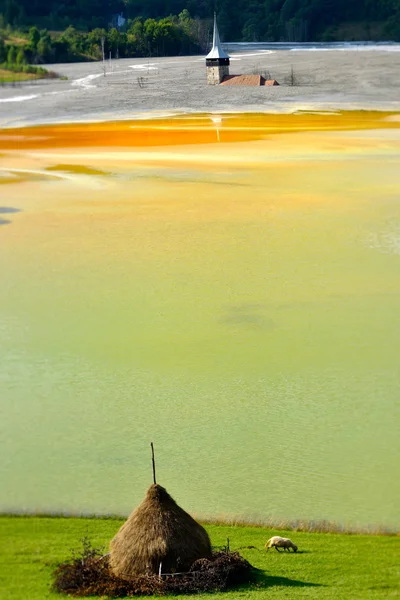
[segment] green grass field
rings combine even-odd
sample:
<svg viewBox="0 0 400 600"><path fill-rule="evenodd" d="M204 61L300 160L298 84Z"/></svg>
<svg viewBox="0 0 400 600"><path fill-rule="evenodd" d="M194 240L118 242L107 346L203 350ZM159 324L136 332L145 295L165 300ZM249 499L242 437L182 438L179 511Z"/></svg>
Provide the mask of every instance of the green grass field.
<svg viewBox="0 0 400 600"><path fill-rule="evenodd" d="M0 83L4 83L17 82L26 81L35 79L39 79L41 76L37 74L31 73L16 72L10 71L6 69L0 69Z"/></svg>
<svg viewBox="0 0 400 600"><path fill-rule="evenodd" d="M206 525L214 546L223 546L229 536L231 549L236 549L256 567L262 570L257 583L222 594L212 594L229 599L304 598L362 600L400 597L400 537L289 532L261 528ZM79 548L81 537L88 536L94 545L107 545L123 521L116 519L10 517L0 517L0 600L38 600L63 598L50 591L51 573L56 565L70 556L72 548ZM263 550L266 539L276 534L291 538L300 547L297 554ZM211 596L205 595L195 595L199 599ZM253 545L258 549L245 549Z"/></svg>

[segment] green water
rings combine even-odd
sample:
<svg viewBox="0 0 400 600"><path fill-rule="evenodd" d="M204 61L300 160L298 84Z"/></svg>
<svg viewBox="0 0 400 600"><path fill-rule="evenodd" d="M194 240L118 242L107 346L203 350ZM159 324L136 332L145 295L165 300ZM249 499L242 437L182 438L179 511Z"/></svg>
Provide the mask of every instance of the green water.
<svg viewBox="0 0 400 600"><path fill-rule="evenodd" d="M107 165L112 176L80 175L76 181L32 181L4 184L1 205L20 208L22 212L1 215L11 222L0 227L1 402L0 509L4 511L63 511L75 513L127 513L140 500L151 481L150 441L156 445L158 479L185 509L202 516L256 519L328 519L355 526L380 525L398 528L400 441L399 431L400 321L400 130L387 136L373 131L368 152L353 149L350 158L314 151L312 159L279 172L275 163L229 171L229 164L212 173L186 164L161 166L157 175L134 163ZM327 133L326 145L339 143ZM232 153L240 154L240 144L232 144Z"/></svg>

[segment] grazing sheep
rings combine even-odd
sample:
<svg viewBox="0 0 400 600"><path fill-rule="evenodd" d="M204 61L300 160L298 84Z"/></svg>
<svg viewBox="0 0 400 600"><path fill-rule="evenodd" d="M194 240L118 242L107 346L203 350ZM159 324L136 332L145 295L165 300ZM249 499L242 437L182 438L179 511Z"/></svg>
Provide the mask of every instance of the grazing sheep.
<svg viewBox="0 0 400 600"><path fill-rule="evenodd" d="M289 552L292 547L293 552L297 552L298 548L290 539L278 536L274 536L268 540L265 546L268 552L270 548L274 547L279 552L280 552L279 548L283 548L285 552L287 549Z"/></svg>

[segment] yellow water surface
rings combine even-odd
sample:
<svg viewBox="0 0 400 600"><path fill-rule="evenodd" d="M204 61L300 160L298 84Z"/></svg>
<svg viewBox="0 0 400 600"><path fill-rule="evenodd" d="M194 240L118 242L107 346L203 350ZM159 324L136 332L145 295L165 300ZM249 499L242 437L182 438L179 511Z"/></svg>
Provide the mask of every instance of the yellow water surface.
<svg viewBox="0 0 400 600"><path fill-rule="evenodd" d="M390 113L343 113L275 115L201 115L143 121L45 126L0 131L0 379L3 439L0 457L0 510L125 513L140 499L151 478L148 444L156 442L159 479L185 508L205 516L243 516L249 519L271 518L329 519L353 525L379 524L397 528L400 497L399 465L400 242L400 118Z"/></svg>

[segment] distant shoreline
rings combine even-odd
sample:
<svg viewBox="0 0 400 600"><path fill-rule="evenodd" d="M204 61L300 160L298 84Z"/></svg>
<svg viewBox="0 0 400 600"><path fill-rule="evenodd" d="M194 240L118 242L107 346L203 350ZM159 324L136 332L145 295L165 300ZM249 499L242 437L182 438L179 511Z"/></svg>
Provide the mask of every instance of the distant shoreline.
<svg viewBox="0 0 400 600"><path fill-rule="evenodd" d="M223 48L229 52L234 52L253 49L290 50L294 51L299 50L336 50L340 49L351 50L379 50L400 51L400 43L393 41L365 41L367 40L351 41L339 41L325 42L313 41L305 42L228 42L222 43Z"/></svg>

